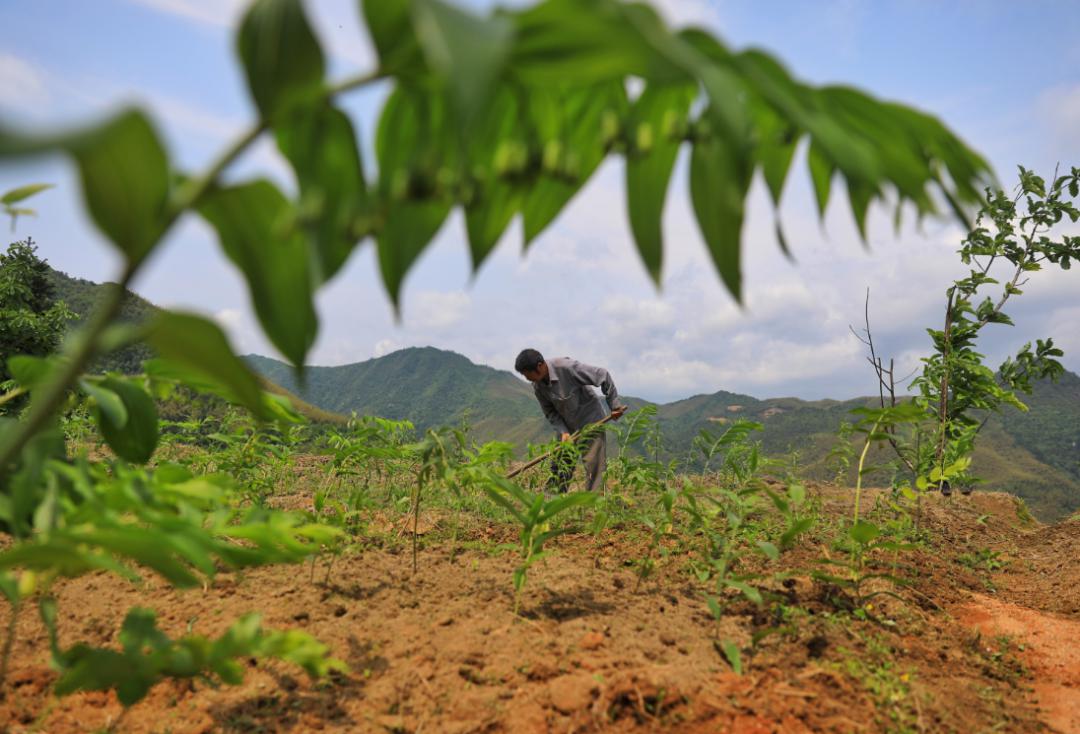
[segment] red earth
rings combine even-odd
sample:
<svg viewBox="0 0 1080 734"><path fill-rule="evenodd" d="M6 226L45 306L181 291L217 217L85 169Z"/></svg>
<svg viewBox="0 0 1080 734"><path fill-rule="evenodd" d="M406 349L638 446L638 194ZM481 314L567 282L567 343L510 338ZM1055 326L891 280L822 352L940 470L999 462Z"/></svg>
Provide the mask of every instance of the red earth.
<svg viewBox="0 0 1080 734"><path fill-rule="evenodd" d="M324 583L325 567L281 566L218 575L206 590L177 591L155 577L136 585L99 573L57 584L61 641L114 645L120 622L131 605L154 608L166 633L219 635L238 615L257 610L268 628L301 627L328 644L350 672L315 682L283 662L251 660L242 685L218 688L201 681L166 681L126 712L111 692L52 696L46 636L32 603L22 607L0 717L0 732L283 732L738 732L1080 732L1076 691L1080 691L1080 522L1043 526L1018 513L1013 497L994 493L928 500L922 518L932 543L892 559L912 586L895 588L899 599L877 596L862 619L843 606L843 596L808 575L816 560L831 555L830 522L850 511L850 491L815 486L822 509L821 531L779 560L784 572L762 582L773 600L761 607L735 599L717 624L705 606L701 585L686 572L686 557L672 548L639 588L632 563L643 555L647 537L630 527L561 538L530 574L519 615L513 615L514 530L473 519L454 550L441 515L422 517L423 543L415 576L407 540L390 523L368 551L338 560ZM732 640L742 649L743 675L736 674L719 651L718 640ZM303 507L311 498L294 495L287 504Z"/></svg>

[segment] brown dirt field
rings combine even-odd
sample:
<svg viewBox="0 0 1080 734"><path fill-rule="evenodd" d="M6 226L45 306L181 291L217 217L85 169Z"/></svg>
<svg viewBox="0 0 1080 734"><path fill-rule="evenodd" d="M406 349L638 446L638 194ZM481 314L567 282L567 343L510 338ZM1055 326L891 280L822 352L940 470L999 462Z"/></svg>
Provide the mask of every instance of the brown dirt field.
<svg viewBox="0 0 1080 734"><path fill-rule="evenodd" d="M988 636L1007 635L1024 645L1020 656L1034 676L1032 699L1042 709L1041 718L1053 729L1064 734L1080 731L1080 621L1064 619L983 595L975 594L969 603L956 610L956 616L963 623Z"/></svg>
<svg viewBox="0 0 1080 734"><path fill-rule="evenodd" d="M58 584L62 643L114 644L121 619L133 604L154 608L165 632L217 635L240 614L258 610L269 628L299 627L324 640L351 672L315 683L284 662L252 660L242 686L215 688L201 682L164 682L125 714L111 692L52 697L46 635L31 604L20 615L6 699L0 702L0 732L95 732L111 725L116 732L594 732L729 732L747 734L818 732L1041 732L1064 721L1046 701L1047 685L1077 686L1075 659L1066 671L1047 652L1067 640L1056 627L1036 627L1050 617L1076 625L1080 555L1057 555L1080 545L1080 524L1026 525L1009 495L978 493L971 497L929 498L922 516L933 546L904 554L901 562L914 587L899 590L904 602L878 597L867 622L837 608L837 592L809 579L813 559L832 553L825 541L831 528L781 558L791 577L768 582L775 601L762 607L736 600L718 626L704 606L700 585L685 572L685 559L672 552L638 591L631 561L640 556L644 540L634 529L616 529L599 536L567 536L555 542L552 554L531 570L520 617L512 615L514 552L498 552L497 544L514 541L513 529L476 522L465 532L468 547L451 560L449 541L435 529L425 540L414 576L407 543L390 537L382 546L336 562L329 586L310 580L307 566L282 566L219 575L209 589L179 592L154 577L137 586L101 573ZM826 519L850 510L850 492L816 487ZM717 635L741 645L745 672L736 676L714 645ZM996 571L956 560L985 548L1000 553L1007 566ZM1019 651L1017 641L1038 638L1053 643ZM1025 621L1019 628L998 625L1012 616Z"/></svg>

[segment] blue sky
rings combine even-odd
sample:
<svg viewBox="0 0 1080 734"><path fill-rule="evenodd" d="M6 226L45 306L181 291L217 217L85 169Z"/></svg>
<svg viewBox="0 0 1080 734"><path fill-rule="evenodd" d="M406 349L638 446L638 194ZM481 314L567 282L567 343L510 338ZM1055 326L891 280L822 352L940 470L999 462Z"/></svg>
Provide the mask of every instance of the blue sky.
<svg viewBox="0 0 1080 734"><path fill-rule="evenodd" d="M928 348L924 327L940 323L944 287L960 272L953 252L963 233L950 221L908 222L896 238L887 212L872 212L869 251L859 244L846 206L838 195L822 229L814 214L804 165L797 165L785 194L782 217L798 263L784 261L773 240L771 210L759 181L753 189L744 233L746 308L739 310L712 273L691 215L681 159L669 197L665 223L668 251L661 292L652 287L630 242L621 190L621 163L607 163L584 192L523 257L516 224L475 278L470 272L461 220L454 216L405 282L402 321L395 322L368 244L358 249L345 270L320 295L321 332L310 362L331 365L363 360L403 346L432 344L506 370L524 345L609 367L625 393L661 400L723 389L760 396L845 397L872 392L876 386L848 324L861 326L864 292L869 286L875 338L906 372ZM773 52L808 81L849 83L936 114L991 161L1003 183L1013 184L1017 162L1048 173L1055 163L1080 165L1080 8L1071 2L709 2L705 0L659 0L656 4L673 25L704 24L734 47L760 46ZM252 109L233 53L232 28L244 4L230 0L10 0L0 4L0 113L5 121L46 129L92 119L125 102L147 106L163 131L175 162L188 171L201 167L252 119ZM228 329L236 350L274 354L255 324L242 280L221 255L209 229L194 217L179 224L134 287L160 306L195 308L215 317ZM21 221L17 236L32 236L55 268L98 281L113 277L118 261L82 211L73 172L63 159L45 159L0 169L0 190L36 180L58 185L32 202L41 216ZM984 346L994 361L1035 337L1053 336L1066 350L1066 366L1080 372L1080 273L1038 273L1014 308L1015 328L997 327ZM370 67L372 55L353 0L313 0L306 5L328 54L333 78ZM229 176L267 175L288 187L292 176L266 141L247 154ZM366 147L385 89L375 89L345 99Z"/></svg>

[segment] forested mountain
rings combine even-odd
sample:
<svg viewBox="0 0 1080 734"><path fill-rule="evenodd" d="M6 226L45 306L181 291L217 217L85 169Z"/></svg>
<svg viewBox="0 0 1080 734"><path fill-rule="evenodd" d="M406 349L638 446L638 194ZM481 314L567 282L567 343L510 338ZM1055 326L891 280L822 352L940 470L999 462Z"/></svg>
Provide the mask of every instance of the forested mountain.
<svg viewBox="0 0 1080 734"><path fill-rule="evenodd" d="M497 439L519 443L547 440L549 436L527 383L510 373L475 364L457 353L427 347L404 349L376 359L338 367L309 367L305 373L305 385L299 385L292 367L279 361L256 355L244 357L256 371L311 403L327 410L345 414L375 415L393 419L409 419L418 429L469 422L476 436L489 440Z"/></svg>
<svg viewBox="0 0 1080 734"><path fill-rule="evenodd" d="M49 277L54 286L56 299L63 301L75 315L70 325L72 329L80 327L92 314L108 285L73 277L50 267ZM99 372L113 371L128 374L136 374L142 371L142 362L155 356L153 352L145 343L136 343L97 360L91 370ZM300 414L317 423L340 423L345 420L342 416L321 409L306 402L270 380L263 377L263 387L266 391L286 396ZM117 321L134 325L143 324L155 316L160 308L128 289L125 294ZM224 410L228 405L222 400L209 396L200 399L199 413L203 414ZM174 401L168 408L174 418L179 418L182 408Z"/></svg>
<svg viewBox="0 0 1080 734"><path fill-rule="evenodd" d="M299 385L290 365L254 354L245 358L267 381L267 389L288 391L300 409L315 421L336 420L352 412L412 421L419 429L468 422L478 440L505 440L519 445L547 440L551 434L528 384L512 373L473 363L461 354L429 347L404 349L382 357L348 365L307 368L304 385ZM1068 371L1058 382L1038 382L1032 395L1023 398L1031 410L1023 412L1010 408L987 423L975 454L974 473L987 479L987 487L1018 493L1043 518L1060 517L1080 509L1080 377ZM765 427L758 437L767 456L795 463L808 477L831 478L836 470L827 460L841 422L852 419L851 408L874 403L870 398L843 401L788 398L758 399L750 396L721 391L656 406L668 456L687 454L693 439L703 428L717 434L735 418L758 420ZM52 271L58 296L79 316L74 325L90 315L105 286ZM151 353L145 345L135 345L103 361L97 368L133 373ZM129 291L120 315L123 321L137 324L151 317L158 307ZM648 401L625 397L634 408ZM884 453L873 460L888 460Z"/></svg>
<svg viewBox="0 0 1080 734"><path fill-rule="evenodd" d="M62 300L75 315L72 327L78 327L91 316L96 305L101 299L107 285L72 277L53 268L50 273L50 279L54 286L57 300ZM98 360L93 367L97 371L115 371L130 374L140 371L142 362L154 356L147 345L139 343L132 345ZM120 322L137 325L149 320L158 310L156 306L131 291L126 291L118 318Z"/></svg>

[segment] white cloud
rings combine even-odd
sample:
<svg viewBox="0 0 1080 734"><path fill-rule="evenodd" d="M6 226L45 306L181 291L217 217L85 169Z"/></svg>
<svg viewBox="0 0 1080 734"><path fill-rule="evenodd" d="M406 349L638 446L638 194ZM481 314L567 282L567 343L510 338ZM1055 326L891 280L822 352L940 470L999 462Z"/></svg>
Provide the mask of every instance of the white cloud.
<svg viewBox="0 0 1080 734"><path fill-rule="evenodd" d="M714 28L720 27L722 23L722 17L714 0L655 0L654 5L672 28L679 28L690 25L710 26Z"/></svg>
<svg viewBox="0 0 1080 734"><path fill-rule="evenodd" d="M1040 116L1049 126L1056 138L1073 152L1080 150L1080 83L1060 84L1046 90L1039 96L1038 105Z"/></svg>
<svg viewBox="0 0 1080 734"><path fill-rule="evenodd" d="M231 307L217 310L210 316L225 332L232 348L237 354L256 353L274 355L275 351L254 321L253 316L249 311Z"/></svg>
<svg viewBox="0 0 1080 734"><path fill-rule="evenodd" d="M370 42L361 28L356 0L322 0L305 4L308 16L328 54L342 59L353 65L368 68L374 63L374 56ZM250 0L129 0L130 2L210 28L219 29L232 29L238 26Z"/></svg>
<svg viewBox="0 0 1080 734"><path fill-rule="evenodd" d="M235 26L247 4L247 0L129 0L134 3L157 11L177 16L203 25L220 28L230 28Z"/></svg>
<svg viewBox="0 0 1080 734"><path fill-rule="evenodd" d="M375 344L372 351L372 356L378 358L399 350L403 348L402 344L396 340L392 339L382 339Z"/></svg>
<svg viewBox="0 0 1080 734"><path fill-rule="evenodd" d="M675 308L670 304L658 298L637 300L621 295L607 297L601 305L600 312L605 316L613 320L624 321L629 323L640 329L651 329L670 326L675 321Z"/></svg>
<svg viewBox="0 0 1080 734"><path fill-rule="evenodd" d="M187 133L218 141L224 141L239 135L245 128L245 123L241 120L220 115L209 111L192 102L157 91L140 91L133 94L135 101L140 101L148 108L154 111L155 116L163 122L166 127L175 127ZM115 104L115 96L109 103Z"/></svg>
<svg viewBox="0 0 1080 734"><path fill-rule="evenodd" d="M0 106L20 110L25 114L36 116L40 112L39 108L48 106L52 99L46 83L45 74L35 65L27 60L8 53L0 53Z"/></svg>
<svg viewBox="0 0 1080 734"><path fill-rule="evenodd" d="M406 308L413 310L413 314L405 314L406 324L420 329L443 330L458 323L467 315L471 302L471 295L461 290L449 292L422 291L409 298Z"/></svg>
<svg viewBox="0 0 1080 734"><path fill-rule="evenodd" d="M223 329L228 331L239 330L243 325L245 321L245 316L239 309L227 308L218 311L214 313L213 317Z"/></svg>

